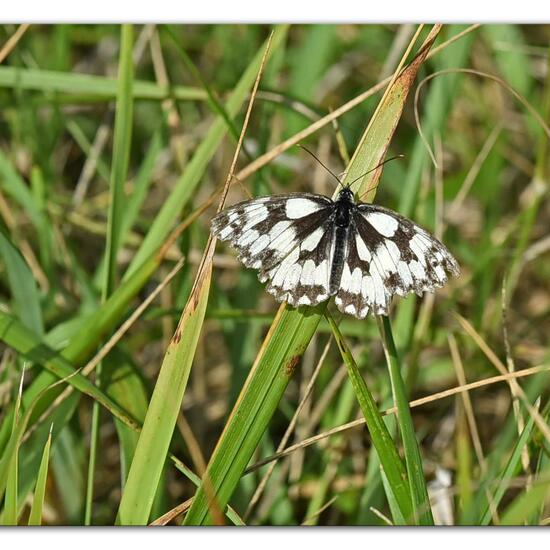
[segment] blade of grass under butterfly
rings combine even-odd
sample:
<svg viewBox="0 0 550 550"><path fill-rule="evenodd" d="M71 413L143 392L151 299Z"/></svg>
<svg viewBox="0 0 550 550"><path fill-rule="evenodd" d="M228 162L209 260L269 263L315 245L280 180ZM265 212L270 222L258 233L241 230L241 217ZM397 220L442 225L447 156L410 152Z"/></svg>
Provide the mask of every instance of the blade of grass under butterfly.
<svg viewBox="0 0 550 550"><path fill-rule="evenodd" d="M31 508L28 521L28 526L36 526L41 525L42 519L42 514L45 496L49 462L51 443L51 430L45 445L40 465Z"/></svg>
<svg viewBox="0 0 550 550"><path fill-rule="evenodd" d="M398 409L397 417L404 448L408 477L412 498L415 522L424 525L433 525L433 521L426 484L424 476L421 456L413 425L405 384L401 375L400 364L392 334L389 317L383 316L379 320L381 336L383 340L385 353L388 366L395 403Z"/></svg>
<svg viewBox="0 0 550 550"><path fill-rule="evenodd" d="M364 380L350 351L332 316L327 311L326 315L354 388L356 396L366 421L371 440L377 452L390 489L400 510L400 517L394 517L394 522L399 524L399 519L405 518L405 521L411 521L413 517L411 494L407 481L407 474L395 444L378 409L375 401Z"/></svg>
<svg viewBox="0 0 550 550"><path fill-rule="evenodd" d="M314 308L305 308L297 310L287 306L281 306L260 349L251 371L229 418L208 465L204 480L198 490L183 523L191 525L212 523L214 519L210 509L212 505L210 491L215 497L216 506L220 509L225 508L280 401L290 379L320 321L326 307L326 303ZM348 168L345 183L373 168L382 160L403 110L405 100L419 68L437 35L439 27L435 26L432 30L415 58L393 82L389 91L384 96ZM354 189L363 192L379 179L380 171L376 170L355 183Z"/></svg>

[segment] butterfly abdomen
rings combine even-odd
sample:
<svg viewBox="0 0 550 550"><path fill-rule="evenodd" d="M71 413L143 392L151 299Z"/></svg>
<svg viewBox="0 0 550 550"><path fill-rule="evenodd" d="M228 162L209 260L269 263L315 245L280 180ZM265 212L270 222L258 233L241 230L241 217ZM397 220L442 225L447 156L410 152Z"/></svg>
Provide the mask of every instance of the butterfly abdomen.
<svg viewBox="0 0 550 550"><path fill-rule="evenodd" d="M353 203L345 198L341 198L336 203L336 209L334 221L334 246L330 279L329 290L330 295L335 295L339 290L342 273L347 252L347 248L348 234L351 222Z"/></svg>

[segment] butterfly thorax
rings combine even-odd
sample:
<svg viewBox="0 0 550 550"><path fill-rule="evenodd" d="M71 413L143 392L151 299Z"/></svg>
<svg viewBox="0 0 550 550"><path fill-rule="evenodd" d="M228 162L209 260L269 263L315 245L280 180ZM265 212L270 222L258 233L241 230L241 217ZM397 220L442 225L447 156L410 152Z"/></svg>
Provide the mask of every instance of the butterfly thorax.
<svg viewBox="0 0 550 550"><path fill-rule="evenodd" d="M355 204L353 193L349 188L345 187L339 194L337 199L335 202L335 223L337 227L345 228L349 227L351 219L351 214Z"/></svg>

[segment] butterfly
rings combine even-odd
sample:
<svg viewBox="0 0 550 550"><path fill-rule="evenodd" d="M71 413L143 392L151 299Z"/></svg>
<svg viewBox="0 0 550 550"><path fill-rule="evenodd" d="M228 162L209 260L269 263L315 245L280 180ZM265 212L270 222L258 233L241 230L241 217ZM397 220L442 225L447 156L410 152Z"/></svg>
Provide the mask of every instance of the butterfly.
<svg viewBox="0 0 550 550"><path fill-rule="evenodd" d="M268 282L266 289L280 302L286 302L295 307L316 305L334 296L336 305L341 312L363 319L369 312L387 315L390 302L395 294L403 296L410 292L421 293L443 286L447 280L447 272L456 276L460 273L458 263L444 245L422 228L410 220L387 208L357 201L349 186L344 186L335 200L319 194L301 193L268 196L244 201L222 211L212 219L211 230L220 240L229 242L238 252L238 258L245 266L259 270L258 278L262 282Z"/></svg>

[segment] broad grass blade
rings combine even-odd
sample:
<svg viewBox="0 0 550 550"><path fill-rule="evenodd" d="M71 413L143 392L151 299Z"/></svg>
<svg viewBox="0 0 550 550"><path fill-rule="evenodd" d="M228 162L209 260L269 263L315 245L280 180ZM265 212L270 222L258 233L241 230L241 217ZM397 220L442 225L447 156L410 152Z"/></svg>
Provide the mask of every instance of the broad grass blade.
<svg viewBox="0 0 550 550"><path fill-rule="evenodd" d="M208 270L198 283L183 313L175 334L169 345L164 358L134 455L120 504L117 520L120 525L143 525L147 523L166 457L192 364L196 347L201 331L208 298L212 270Z"/></svg>

